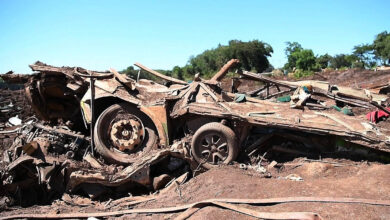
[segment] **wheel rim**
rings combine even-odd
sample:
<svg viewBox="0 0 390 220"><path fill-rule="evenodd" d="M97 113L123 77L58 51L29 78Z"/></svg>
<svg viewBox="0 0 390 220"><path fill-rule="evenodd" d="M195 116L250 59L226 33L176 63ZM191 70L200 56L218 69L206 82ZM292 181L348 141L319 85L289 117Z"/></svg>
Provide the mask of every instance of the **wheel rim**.
<svg viewBox="0 0 390 220"><path fill-rule="evenodd" d="M126 151L131 152L136 151L139 146L141 146L144 139L144 127L140 119L133 115L118 115L110 124L108 131L108 136L113 147L113 150L124 152Z"/></svg>
<svg viewBox="0 0 390 220"><path fill-rule="evenodd" d="M203 136L199 145L197 156L202 159L201 160L211 164L217 164L222 162L225 161L228 156L229 153L227 140L224 136L219 133L213 132L214 133L209 133Z"/></svg>

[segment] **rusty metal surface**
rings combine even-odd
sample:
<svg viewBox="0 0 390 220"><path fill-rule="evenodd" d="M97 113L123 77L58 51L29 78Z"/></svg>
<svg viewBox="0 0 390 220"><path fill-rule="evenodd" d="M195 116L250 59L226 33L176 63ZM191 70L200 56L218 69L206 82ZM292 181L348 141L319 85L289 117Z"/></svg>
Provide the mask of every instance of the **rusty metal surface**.
<svg viewBox="0 0 390 220"><path fill-rule="evenodd" d="M143 112L148 116L150 117L156 127L158 134L159 138L160 138L159 142L161 146L168 146L169 144L169 131L168 129L169 125L169 121L167 115L167 110L165 105L153 105L151 106L141 106L140 109Z"/></svg>
<svg viewBox="0 0 390 220"><path fill-rule="evenodd" d="M322 113L310 110L305 110L291 109L288 104L271 102L266 100L257 100L254 102L248 101L244 103L227 102L214 95L214 102L207 102L195 100L189 101L183 101L184 105L181 103L177 103L180 107L175 108L171 115L173 117L179 117L189 113L200 115L205 115L222 118L237 119L245 121L250 124L254 125L295 130L326 135L335 135L355 139L360 139L364 142L366 146L376 148L390 152L389 143L390 145L388 134L383 133L374 125L355 117L351 117L340 114L335 115L331 113ZM208 85L202 84L202 87L211 89ZM188 95L197 90L187 91ZM198 93L203 92L200 89Z"/></svg>
<svg viewBox="0 0 390 220"><path fill-rule="evenodd" d="M112 140L115 147L122 151L126 150L132 150L143 141L142 137L144 136L144 130L141 120L133 116L135 118L132 118L115 122L112 126L110 135Z"/></svg>
<svg viewBox="0 0 390 220"><path fill-rule="evenodd" d="M327 82L323 81L309 80L293 82L287 81L276 80L266 76L246 71L239 71L238 73L244 77L255 80L285 87L292 89L295 89L301 86L310 85L314 87L314 93L325 95L330 98L336 99L342 101L352 104L363 105L370 101L381 102L388 100L388 96L380 94L372 93L366 90L362 89L355 89L348 87L342 86L332 85Z"/></svg>
<svg viewBox="0 0 390 220"><path fill-rule="evenodd" d="M135 104L153 121L159 136L159 143L164 146L169 145L170 127L170 120L184 117L188 114L193 114L201 116L210 116L224 119L244 121L252 125L284 129L298 130L304 132L320 134L329 134L347 138L351 140L360 140L374 147L387 150L389 138L385 132L378 129L373 125L354 117L349 117L341 114L325 113L318 112L308 109L303 110L292 109L288 104L276 103L266 100L260 100L247 97L245 103L236 103L231 99L233 94L222 92L216 84L199 81L192 82L188 87L184 87L174 90L149 80L141 80L137 82L111 70L115 74L96 80L96 99L114 98ZM76 72L88 72L82 68L54 67L38 62L30 67L36 71L40 71L37 77L32 78L27 89L27 93L33 108L43 119L52 119L61 118L69 120L82 110L85 120L90 123L90 110L89 106L90 92L87 87L88 79L81 78ZM368 94L362 90L340 87L336 90L326 91L330 85L324 82L310 81L296 82L280 81L258 74L244 71L239 73L245 77L271 84L286 87L290 89L309 84L313 86L315 92L347 102L365 106L370 105L369 100L382 101L388 98L384 95ZM229 68L239 60L231 60L213 77L211 81L221 80ZM174 100L170 107L168 111L166 100ZM103 75L108 73L96 72L93 73ZM143 69L150 70L140 64ZM125 83L131 83L126 88ZM273 97L267 93L267 97Z"/></svg>

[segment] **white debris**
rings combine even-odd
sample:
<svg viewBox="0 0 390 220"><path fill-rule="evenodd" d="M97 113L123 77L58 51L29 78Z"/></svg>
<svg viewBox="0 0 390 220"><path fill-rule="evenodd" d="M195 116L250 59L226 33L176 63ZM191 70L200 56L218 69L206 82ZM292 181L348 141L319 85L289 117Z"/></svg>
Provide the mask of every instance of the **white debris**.
<svg viewBox="0 0 390 220"><path fill-rule="evenodd" d="M18 114L17 116L9 118L8 122L12 125L15 126L20 125L22 124L22 120L18 117Z"/></svg>
<svg viewBox="0 0 390 220"><path fill-rule="evenodd" d="M286 179L294 181L303 181L303 178L299 176L296 174L291 174L285 177L285 179Z"/></svg>

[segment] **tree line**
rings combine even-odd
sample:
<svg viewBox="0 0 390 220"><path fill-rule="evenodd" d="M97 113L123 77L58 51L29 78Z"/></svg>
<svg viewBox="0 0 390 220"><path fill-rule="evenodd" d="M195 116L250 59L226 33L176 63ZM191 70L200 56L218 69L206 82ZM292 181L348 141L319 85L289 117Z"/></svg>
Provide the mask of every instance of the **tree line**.
<svg viewBox="0 0 390 220"><path fill-rule="evenodd" d="M286 42L285 54L288 60L281 70L287 72L294 72L296 77L310 75L317 71L328 68L338 69L347 68L364 68L368 69L376 67L378 65L390 65L390 33L384 31L377 35L372 43L368 44L363 44L355 46L351 54L339 54L332 56L328 54L317 55L310 49L303 48L298 42ZM162 73L182 80L191 80L195 74L199 73L202 78L209 78L217 72L225 63L231 59L239 59L241 63L239 67L249 71L259 72L272 71L273 67L269 62L268 58L272 57L273 49L268 43L256 40L245 42L238 40L232 40L226 45L218 45L216 48L207 50L196 56L191 56L186 65L182 67L178 66L173 67L172 70L156 70ZM133 66L130 66L121 72L129 75L133 78L137 78L138 72ZM154 76L143 72L139 77L142 78L157 80Z"/></svg>
<svg viewBox="0 0 390 220"><path fill-rule="evenodd" d="M390 33L385 31L380 33L379 33L371 44L362 44L354 47L352 54L338 54L334 56L327 54L315 56L311 49L304 49L298 42L288 42L285 51L287 58L287 62L284 66L284 69L288 71L296 71L296 76L310 75L315 71L328 68L338 69L349 68L362 68L370 69L375 67L378 65L390 65Z"/></svg>

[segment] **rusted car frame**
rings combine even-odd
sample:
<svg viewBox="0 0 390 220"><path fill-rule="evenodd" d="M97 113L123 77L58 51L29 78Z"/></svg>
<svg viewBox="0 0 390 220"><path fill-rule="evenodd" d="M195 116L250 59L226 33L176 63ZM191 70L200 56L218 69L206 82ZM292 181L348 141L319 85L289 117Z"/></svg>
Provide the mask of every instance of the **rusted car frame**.
<svg viewBox="0 0 390 220"><path fill-rule="evenodd" d="M113 70L105 72L90 71L77 67L54 67L38 62L30 66L36 73L29 78L26 87L26 93L37 116L46 121L25 122L16 131L20 134L15 140L11 148L5 151L2 162L6 164L5 169L0 170L1 188L0 193L15 197L37 191L35 197L48 196L48 199L56 198L64 192L75 193L86 193L92 198L97 198L106 192L128 193L131 187L143 187L150 191L158 190L167 183L160 177L165 175L168 179L191 174L196 175L199 171L236 160L245 161L270 153L276 153L279 163L280 154L314 156L326 156L335 152L346 152L348 157L354 153L364 154L365 159L373 155L388 162L390 157L389 134L387 130L378 128L373 124L359 117L349 116L333 111L320 111L306 106L300 109L294 109L287 103L278 103L269 99L263 100L246 95L224 91L221 87L221 83L227 71L239 61L233 59L208 81L196 75L193 81L189 83L163 75L140 64L135 64L142 69L172 83L169 87L149 80L134 80ZM381 100L388 97L372 93L372 100L362 92L356 93L359 97L346 97L342 95L350 89L323 92L319 87L314 91L350 104L368 106L372 103L382 108ZM243 71L238 73L244 77L285 88L290 92L298 88L301 84L282 81ZM92 91L94 92L95 126L91 126L92 118ZM95 151L91 150L91 142L95 143ZM95 85L95 89L91 89L91 84ZM268 93L268 97L275 95Z"/></svg>
<svg viewBox="0 0 390 220"><path fill-rule="evenodd" d="M288 131L296 132L295 139L303 140L299 134L311 134L321 137L328 135L341 138L351 143L356 143L374 150L389 152L389 136L374 125L355 117L349 117L344 115L310 110L291 109L288 104L274 102L246 97L243 103L234 102L234 94L224 91L220 88L219 83L230 67L239 61L233 60L226 65L210 80L206 80L196 77L193 82L189 83L166 76L138 64L136 66L174 84L169 87L161 85L149 80L142 80L136 81L113 70L109 72L88 72L97 76L95 95L97 125L95 127L96 148L109 162L130 164L135 158L128 159L126 155L137 154L137 146L147 142L153 148L157 146L168 147L172 140L188 135L192 137L191 146L192 154L198 162L209 168L219 163L229 163L236 158L240 149L244 149L245 144L253 129L259 128L271 131L273 135L280 135L286 137L295 136ZM61 118L65 120L77 121L75 117L82 114L86 124L91 123L91 92L88 86L90 79L82 77L87 71L81 68L53 67L40 63L36 63L30 67L40 73L30 81L27 90L34 109L44 118L51 120ZM292 89L298 87L298 83L280 82L278 84ZM259 77L251 73L240 73L249 78L259 79ZM105 151L99 150L99 145L107 139L111 140L104 145ZM114 122L104 124L105 128L99 130L100 122L110 120ZM125 111L121 120L115 118L118 112ZM69 112L66 102L70 102L73 112ZM98 137L104 130L108 130L108 135ZM54 76L60 79L61 85L55 83ZM373 94L375 101L383 97L379 95ZM180 137L177 131L187 129ZM151 137L159 140L150 141ZM114 149L107 149L112 145ZM53 82L56 86L50 87ZM270 83L276 83L269 79Z"/></svg>

